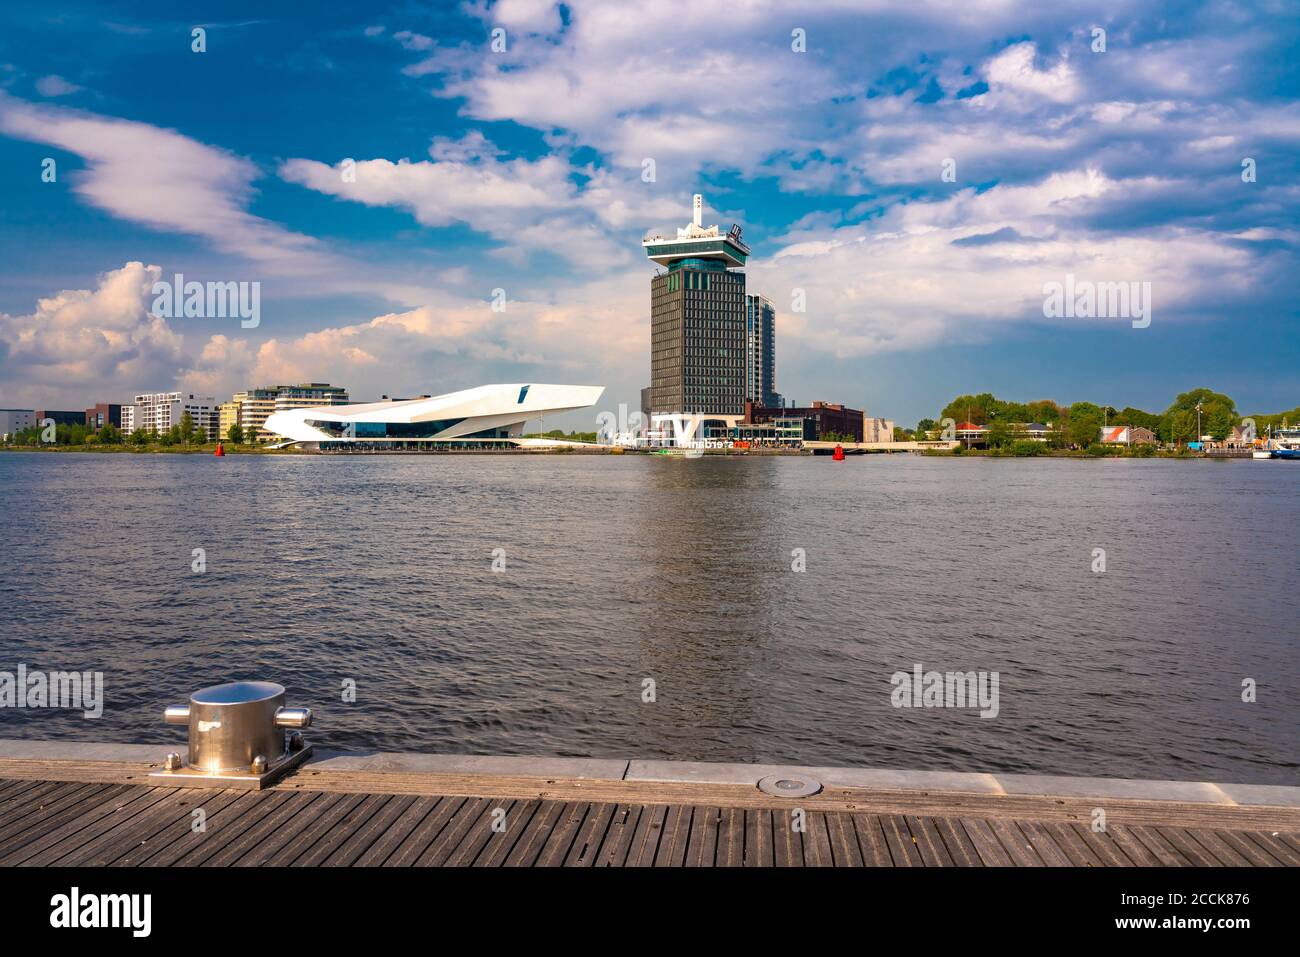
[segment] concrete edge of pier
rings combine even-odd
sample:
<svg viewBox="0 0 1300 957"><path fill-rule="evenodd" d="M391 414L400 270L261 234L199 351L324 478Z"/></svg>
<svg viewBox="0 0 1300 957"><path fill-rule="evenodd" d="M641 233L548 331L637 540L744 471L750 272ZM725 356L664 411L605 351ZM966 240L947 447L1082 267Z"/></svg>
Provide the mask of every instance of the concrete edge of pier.
<svg viewBox="0 0 1300 957"><path fill-rule="evenodd" d="M1073 804L1080 801L1176 803L1187 807L1300 810L1300 787L1266 785L989 773L561 757L494 756L317 750L305 765L276 786L281 788L382 787L389 783L397 790L468 788L489 792L544 790L553 784L614 799L621 793L681 795L697 788L704 797L754 790L765 777L810 778L840 801L872 793L965 796L989 801L1050 798ZM145 776L159 767L168 751L185 749L174 744L132 744L0 739L0 777L12 777L156 784Z"/></svg>

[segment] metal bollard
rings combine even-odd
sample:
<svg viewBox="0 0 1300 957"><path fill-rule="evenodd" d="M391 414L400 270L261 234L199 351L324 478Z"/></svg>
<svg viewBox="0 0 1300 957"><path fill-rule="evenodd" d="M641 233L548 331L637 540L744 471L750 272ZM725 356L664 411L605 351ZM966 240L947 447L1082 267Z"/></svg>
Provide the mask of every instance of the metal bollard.
<svg viewBox="0 0 1300 957"><path fill-rule="evenodd" d="M178 754L168 754L163 770L150 773L150 777L178 786L242 787L261 789L304 761L312 751L297 729L286 742L286 729L310 728L312 721L311 709L284 707L285 687L273 682L241 681L206 688L192 694L188 705L171 705L164 710L165 723L188 726L188 760L183 765Z"/></svg>

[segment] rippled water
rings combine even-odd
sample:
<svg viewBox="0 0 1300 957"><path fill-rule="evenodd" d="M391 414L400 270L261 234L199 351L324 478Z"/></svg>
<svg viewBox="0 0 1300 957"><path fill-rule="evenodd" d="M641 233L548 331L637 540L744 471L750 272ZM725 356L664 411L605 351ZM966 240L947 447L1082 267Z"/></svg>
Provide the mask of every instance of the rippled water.
<svg viewBox="0 0 1300 957"><path fill-rule="evenodd" d="M1300 567L1295 531L1300 471L1293 463L946 459L899 456L849 459L460 456L290 457L0 453L0 668L103 670L107 710L98 721L69 712L0 710L0 736L155 742L180 738L161 724L160 709L207 683L265 677L288 685L290 702L316 710L315 740L328 746L410 751L618 756L1298 783ZM987 721L971 710L891 708L891 674L919 662L931 669L1000 672L1000 715ZM1258 681L1258 702L1241 702L1242 679ZM206 549L207 572L191 573L191 550ZM806 549L807 573L790 571L794 548ZM340 701L344 679L357 681L357 703ZM1106 549L1107 572L1091 572L1095 547ZM656 681L656 702L641 702L643 678ZM496 548L505 549L505 572L491 571Z"/></svg>

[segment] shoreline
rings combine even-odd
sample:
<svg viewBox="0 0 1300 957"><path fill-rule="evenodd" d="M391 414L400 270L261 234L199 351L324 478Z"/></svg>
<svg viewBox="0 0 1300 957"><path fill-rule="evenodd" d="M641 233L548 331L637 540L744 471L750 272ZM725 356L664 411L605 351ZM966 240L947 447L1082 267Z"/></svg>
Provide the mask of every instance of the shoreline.
<svg viewBox="0 0 1300 957"><path fill-rule="evenodd" d="M1162 450L1139 454L1123 451L1097 453L1084 450L1049 450L1029 455L985 449L964 449L960 451L900 449L896 451L881 449L869 451L846 449L846 455L851 457L870 456L913 455L929 458L958 459L962 458L1107 460L1112 459L1160 459L1185 461L1208 460L1253 460L1250 453L1223 453ZM568 446L559 448L396 450L378 450L366 452L325 452L317 450L244 447L224 447L225 456L250 456L282 455L327 457L465 455L569 455L592 456L627 455L653 456L656 450L642 450ZM0 445L0 452L55 454L75 453L145 455L214 455L215 445L181 447L81 446L20 446ZM748 449L744 450L712 449L703 450L705 457L827 457L828 452L806 449Z"/></svg>

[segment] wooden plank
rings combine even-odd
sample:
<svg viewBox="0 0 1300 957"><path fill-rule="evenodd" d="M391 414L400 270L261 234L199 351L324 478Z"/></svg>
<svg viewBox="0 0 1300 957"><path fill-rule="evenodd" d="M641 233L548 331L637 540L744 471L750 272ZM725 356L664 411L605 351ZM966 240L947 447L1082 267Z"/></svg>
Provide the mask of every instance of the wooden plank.
<svg viewBox="0 0 1300 957"><path fill-rule="evenodd" d="M56 866L78 866L101 867L179 820L192 821L191 812L198 804L202 796L188 789L179 789L168 793L156 804L107 830L96 838L79 846L74 850L52 861Z"/></svg>
<svg viewBox="0 0 1300 957"><path fill-rule="evenodd" d="M218 852L209 856L202 862L202 866L213 867L239 866L244 867L260 866L293 839L307 822L323 813L338 800L337 796L294 792L282 800L267 813L256 819L244 820L244 826L235 831L232 839L225 842Z"/></svg>
<svg viewBox="0 0 1300 957"><path fill-rule="evenodd" d="M720 810L714 807L696 807L693 811L690 836L685 861L687 867L712 867L716 858L717 830L720 819Z"/></svg>
<svg viewBox="0 0 1300 957"><path fill-rule="evenodd" d="M54 816L71 807L110 790L113 786L101 784L86 784L73 782L66 785L69 790L60 791L57 796L48 791L35 799L32 805L15 809L11 815L7 815L0 829L0 846L5 846L10 840L21 834L30 834L43 822L51 820Z"/></svg>
<svg viewBox="0 0 1300 957"><path fill-rule="evenodd" d="M499 867L503 865L509 854L528 828L530 822L543 802L535 799L516 801L508 810L504 822L505 830L500 832L492 831L486 843L473 862L473 867Z"/></svg>
<svg viewBox="0 0 1300 957"><path fill-rule="evenodd" d="M862 867L862 859L851 814L833 812L825 815L832 856L836 867Z"/></svg>
<svg viewBox="0 0 1300 957"><path fill-rule="evenodd" d="M513 800L490 800L480 816L466 833L458 845L446 859L441 866L472 866L479 856L491 841L499 839L501 842L512 841L519 835L510 833L510 819L521 802ZM503 831L494 830L499 826L505 827Z"/></svg>
<svg viewBox="0 0 1300 957"><path fill-rule="evenodd" d="M0 804L26 791L44 784L56 783L40 779L8 778L0 781Z"/></svg>
<svg viewBox="0 0 1300 957"><path fill-rule="evenodd" d="M1162 865L1162 861L1150 851L1146 844L1133 835L1125 825L1109 824L1106 832L1123 853L1138 867L1153 867Z"/></svg>
<svg viewBox="0 0 1300 957"><path fill-rule="evenodd" d="M654 867L679 867L684 866L691 830L692 808L687 805L674 805L668 809L654 863ZM601 805L606 808L611 805Z"/></svg>
<svg viewBox="0 0 1300 957"><path fill-rule="evenodd" d="M1136 839L1146 846L1163 866L1188 866L1190 862L1151 827L1141 826L1134 826L1128 829Z"/></svg>
<svg viewBox="0 0 1300 957"><path fill-rule="evenodd" d="M1060 826L1073 832L1088 849L1093 854L1106 866L1118 866L1129 867L1135 864L1107 832L1093 831L1090 823L1077 823L1060 825Z"/></svg>
<svg viewBox="0 0 1300 957"><path fill-rule="evenodd" d="M366 867L383 865L390 856L437 806L441 797L414 797L413 802L376 840L357 860L353 865Z"/></svg>
<svg viewBox="0 0 1300 957"><path fill-rule="evenodd" d="M423 852L436 838L459 809L469 800L462 797L444 797L439 799L434 809L420 822L383 863L385 867L413 866Z"/></svg>
<svg viewBox="0 0 1300 957"><path fill-rule="evenodd" d="M1196 841L1177 828L1159 828L1155 830L1185 859L1195 866L1202 867L1211 867L1222 866L1221 862L1206 850Z"/></svg>
<svg viewBox="0 0 1300 957"><path fill-rule="evenodd" d="M0 827L7 826L12 822L33 813L42 806L67 794L89 786L81 782L33 781L27 783L33 786L16 795L12 800L0 804Z"/></svg>
<svg viewBox="0 0 1300 957"><path fill-rule="evenodd" d="M1219 839L1233 850L1250 861L1252 866L1276 867L1284 866L1281 862L1265 851L1257 844L1247 838L1240 832L1223 830L1215 832Z"/></svg>
<svg viewBox="0 0 1300 957"><path fill-rule="evenodd" d="M873 814L853 814L852 816L864 865L874 867L888 867L893 866L892 858L880 818Z"/></svg>
<svg viewBox="0 0 1300 957"><path fill-rule="evenodd" d="M565 866L590 867L595 865L610 822L617 810L617 806L606 802L593 805L571 847L565 862Z"/></svg>
<svg viewBox="0 0 1300 957"><path fill-rule="evenodd" d="M1266 852L1287 866L1300 866L1300 852L1293 848L1289 844L1270 834L1256 831L1243 832L1243 837L1256 843Z"/></svg>
<svg viewBox="0 0 1300 957"><path fill-rule="evenodd" d="M295 828L292 836L264 860L266 865L287 867L293 865L306 854L332 829L351 814L364 799L364 795L345 795L337 802L321 813L315 814ZM290 792L280 792L279 797L287 797Z"/></svg>
<svg viewBox="0 0 1300 957"><path fill-rule="evenodd" d="M189 817L176 820L161 830L126 849L110 862L109 866L132 866L154 855L184 839L206 833L206 828L217 826L216 815L247 792L221 789L213 791L203 791L197 807L204 809L204 832L195 832L194 825L193 808Z"/></svg>
<svg viewBox="0 0 1300 957"><path fill-rule="evenodd" d="M539 855L535 866L555 867L563 866L591 807L588 802L568 802L561 813Z"/></svg>
<svg viewBox="0 0 1300 957"><path fill-rule="evenodd" d="M477 821L490 814L491 809L497 805L497 799L481 798L470 798L450 819L447 825L420 856L416 862L416 867L439 866L447 860L474 826Z"/></svg>
<svg viewBox="0 0 1300 957"><path fill-rule="evenodd" d="M930 867L941 866L954 866L955 863L946 848L933 822L929 819L916 816L908 816L904 819L916 847L925 865Z"/></svg>
<svg viewBox="0 0 1300 957"><path fill-rule="evenodd" d="M340 849L373 817L381 813L385 805L394 798L389 794L363 796L362 800L337 819L326 829L321 829L318 839L289 865L293 867L313 867L321 865ZM303 830L314 829L310 815L293 821L295 825L302 821Z"/></svg>
<svg viewBox="0 0 1300 957"><path fill-rule="evenodd" d="M767 809L749 809L745 812L745 830L744 867L770 867L775 865L774 855L772 813L781 814L780 809L774 812Z"/></svg>
<svg viewBox="0 0 1300 957"><path fill-rule="evenodd" d="M1034 849L1031 843L1017 825L1015 821L995 819L987 822L995 837L1016 866L1044 866L1044 862Z"/></svg>
<svg viewBox="0 0 1300 957"><path fill-rule="evenodd" d="M387 831L417 799L411 795L397 795L391 797L378 813L372 815L362 823L344 843L322 862L322 866L332 867L352 866L383 833Z"/></svg>
<svg viewBox="0 0 1300 957"><path fill-rule="evenodd" d="M962 818L959 821L978 853L985 866L1011 866L1014 862L998 840L988 822L980 819Z"/></svg>
<svg viewBox="0 0 1300 957"><path fill-rule="evenodd" d="M42 866L96 838L105 831L155 804L167 795L169 789L149 788L131 788L126 792L96 806L90 806L82 813L22 848L0 858L0 865Z"/></svg>
<svg viewBox="0 0 1300 957"><path fill-rule="evenodd" d="M1041 823L1033 821L1019 821L1018 826L1035 851L1047 866L1058 867L1067 867L1073 865L1068 856L1060 847Z"/></svg>
<svg viewBox="0 0 1300 957"><path fill-rule="evenodd" d="M529 822L524 832L506 857L503 867L531 866L544 848L554 826L565 809L565 802L547 800L542 802Z"/></svg>
<svg viewBox="0 0 1300 957"><path fill-rule="evenodd" d="M744 841L744 808L721 808L719 814L716 853L714 867L743 867Z"/></svg>
<svg viewBox="0 0 1300 957"><path fill-rule="evenodd" d="M780 809L772 811L774 864L778 867L804 867L802 835L794 829L794 809Z"/></svg>
<svg viewBox="0 0 1300 957"><path fill-rule="evenodd" d="M632 804L626 804L619 807L610 823L605 842L601 850L598 866L623 866L627 858L636 827L644 806Z"/></svg>
<svg viewBox="0 0 1300 957"><path fill-rule="evenodd" d="M218 853L231 843L237 841L251 829L286 803L291 795L286 792L261 791L250 793L247 805L236 801L232 808L239 807L238 816L226 820L223 827L215 828L211 827L194 842L185 853L174 861L175 866L199 866ZM151 860L146 866L153 865Z"/></svg>
<svg viewBox="0 0 1300 957"><path fill-rule="evenodd" d="M1221 864L1225 866L1251 866L1253 862L1226 843L1214 831L1197 829L1190 829L1186 832L1191 839L1196 841Z"/></svg>
<svg viewBox="0 0 1300 957"><path fill-rule="evenodd" d="M879 817L894 866L923 866L924 862L908 828L903 816L890 814Z"/></svg>
<svg viewBox="0 0 1300 957"><path fill-rule="evenodd" d="M209 812L206 819L204 832L196 832L191 827L178 834L173 831L172 840L166 841L160 836L120 857L117 862L119 866L172 866L212 840L219 834L229 833L232 838L239 833L239 821L244 815L252 812L264 799L265 792L238 792L230 802ZM219 803L215 797L204 803L210 809Z"/></svg>
<svg viewBox="0 0 1300 957"><path fill-rule="evenodd" d="M664 805L652 805L643 810L633 837L627 860L625 866L646 867L653 866L662 834L668 808Z"/></svg>
<svg viewBox="0 0 1300 957"><path fill-rule="evenodd" d="M1055 844L1067 856L1070 866L1091 867L1103 867L1105 863L1076 831L1072 825L1056 822L1049 822L1039 825L1048 833Z"/></svg>
<svg viewBox="0 0 1300 957"><path fill-rule="evenodd" d="M807 867L834 867L834 862L825 812L808 812L807 817L807 830L803 835L804 861Z"/></svg>
<svg viewBox="0 0 1300 957"><path fill-rule="evenodd" d="M955 865L965 867L984 866L979 854L958 820L943 817L933 819L934 825L950 857Z"/></svg>

